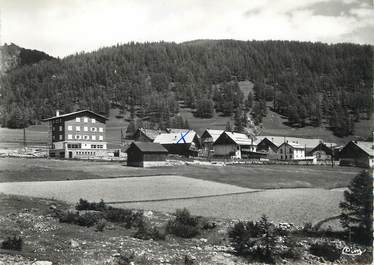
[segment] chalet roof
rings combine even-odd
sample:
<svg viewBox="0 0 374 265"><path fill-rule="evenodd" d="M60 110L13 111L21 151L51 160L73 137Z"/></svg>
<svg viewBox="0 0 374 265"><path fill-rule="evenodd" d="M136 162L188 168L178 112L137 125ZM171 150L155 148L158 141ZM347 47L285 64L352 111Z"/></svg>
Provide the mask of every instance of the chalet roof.
<svg viewBox="0 0 374 265"><path fill-rule="evenodd" d="M284 145L288 145L296 149L303 149L306 147L304 146L294 142L285 142L281 144L278 148L283 145L286 144Z"/></svg>
<svg viewBox="0 0 374 265"><path fill-rule="evenodd" d="M55 119L62 118L75 115L80 114L82 114L86 112L90 113L94 115L103 119L108 120L107 118L92 111L88 110L82 110L74 112L58 115L60 116L56 116L44 119L42 120L45 121L53 120Z"/></svg>
<svg viewBox="0 0 374 265"><path fill-rule="evenodd" d="M288 137L281 136L264 136L262 137L266 138L272 142L278 147L284 143L285 142L301 145L302 146L310 149L315 147L320 144L319 143L323 142L323 140L318 138L311 139L311 138ZM331 145L331 143L327 143L330 145Z"/></svg>
<svg viewBox="0 0 374 265"><path fill-rule="evenodd" d="M240 133L233 132L229 132L225 131L224 134L225 134L235 142L236 144L241 145L252 145L252 141L247 135Z"/></svg>
<svg viewBox="0 0 374 265"><path fill-rule="evenodd" d="M374 151L373 146L374 148L373 142L359 141L352 141L352 142L365 152L367 154L370 156L374 156Z"/></svg>
<svg viewBox="0 0 374 265"><path fill-rule="evenodd" d="M160 130L149 129L141 128L137 129L149 138L149 139L153 140L160 134L164 132Z"/></svg>
<svg viewBox="0 0 374 265"><path fill-rule="evenodd" d="M166 153L168 152L161 144L149 142L133 142L127 150L128 150L133 146L137 147L140 151L150 153Z"/></svg>
<svg viewBox="0 0 374 265"><path fill-rule="evenodd" d="M212 137L213 144L216 140L217 140L220 135L224 132L224 130L208 129L207 128L203 134L206 132Z"/></svg>
<svg viewBox="0 0 374 265"><path fill-rule="evenodd" d="M187 143L192 143L196 135L197 135L195 131L186 129L182 131L175 133L162 133L156 136L154 143L167 144ZM182 136L184 136L184 140L183 141Z"/></svg>

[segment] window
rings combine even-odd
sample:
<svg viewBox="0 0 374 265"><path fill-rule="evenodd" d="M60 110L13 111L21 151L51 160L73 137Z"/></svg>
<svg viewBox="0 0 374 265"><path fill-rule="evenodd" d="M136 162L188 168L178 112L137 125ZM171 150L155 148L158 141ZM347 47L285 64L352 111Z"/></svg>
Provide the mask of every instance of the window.
<svg viewBox="0 0 374 265"><path fill-rule="evenodd" d="M287 155L285 155L285 159L287 159Z"/></svg>
<svg viewBox="0 0 374 265"><path fill-rule="evenodd" d="M80 120L81 122L80 117L76 117L76 122L80 122Z"/></svg>
<svg viewBox="0 0 374 265"><path fill-rule="evenodd" d="M99 140L103 141L101 140L103 140L103 136L100 135L99 138Z"/></svg>
<svg viewBox="0 0 374 265"><path fill-rule="evenodd" d="M68 131L72 131L73 129L73 128L70 124L68 127Z"/></svg>
<svg viewBox="0 0 374 265"><path fill-rule="evenodd" d="M84 117L84 122L87 123L88 122L88 118L86 117Z"/></svg>
<svg viewBox="0 0 374 265"><path fill-rule="evenodd" d="M96 145L91 145L91 148L96 148Z"/></svg>
<svg viewBox="0 0 374 265"><path fill-rule="evenodd" d="M99 132L103 132L103 128L101 126L99 129Z"/></svg>
<svg viewBox="0 0 374 265"><path fill-rule="evenodd" d="M75 135L75 139L81 139L81 135Z"/></svg>
<svg viewBox="0 0 374 265"><path fill-rule="evenodd" d="M89 136L88 135L84 135L84 139L87 140L89 140Z"/></svg>
<svg viewBox="0 0 374 265"><path fill-rule="evenodd" d="M283 156L281 154L281 160L283 160Z"/></svg>
<svg viewBox="0 0 374 265"><path fill-rule="evenodd" d="M76 126L76 131L80 131L80 126Z"/></svg>
<svg viewBox="0 0 374 265"><path fill-rule="evenodd" d="M73 139L73 138L72 134L68 134L68 139Z"/></svg>
<svg viewBox="0 0 374 265"><path fill-rule="evenodd" d="M88 127L85 126L84 129L84 131L88 131Z"/></svg>
<svg viewBox="0 0 374 265"><path fill-rule="evenodd" d="M280 153L283 154L283 149L280 149Z"/></svg>
<svg viewBox="0 0 374 265"><path fill-rule="evenodd" d="M63 139L63 135L59 135L59 140L62 140Z"/></svg>
<svg viewBox="0 0 374 265"><path fill-rule="evenodd" d="M95 127L91 127L91 131L94 132L98 131L97 130L97 128Z"/></svg>
<svg viewBox="0 0 374 265"><path fill-rule="evenodd" d="M62 126L59 126L59 131L62 131L63 130Z"/></svg>
<svg viewBox="0 0 374 265"><path fill-rule="evenodd" d="M92 122L92 123L96 123L96 121L93 117Z"/></svg>
<svg viewBox="0 0 374 265"><path fill-rule="evenodd" d="M292 159L292 155L290 155L290 159Z"/></svg>
<svg viewBox="0 0 374 265"><path fill-rule="evenodd" d="M92 140L96 140L96 136L94 135L92 135Z"/></svg>
<svg viewBox="0 0 374 265"><path fill-rule="evenodd" d="M289 153L292 153L292 149L290 147L289 149Z"/></svg>

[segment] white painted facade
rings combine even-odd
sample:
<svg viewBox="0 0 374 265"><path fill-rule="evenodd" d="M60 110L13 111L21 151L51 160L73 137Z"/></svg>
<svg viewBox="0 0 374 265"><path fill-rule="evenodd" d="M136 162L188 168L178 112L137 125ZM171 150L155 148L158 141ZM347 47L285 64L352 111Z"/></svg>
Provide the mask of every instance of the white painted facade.
<svg viewBox="0 0 374 265"><path fill-rule="evenodd" d="M277 151L278 160L304 160L306 159L305 154L305 148L302 146L297 144L284 142L282 145L280 145Z"/></svg>

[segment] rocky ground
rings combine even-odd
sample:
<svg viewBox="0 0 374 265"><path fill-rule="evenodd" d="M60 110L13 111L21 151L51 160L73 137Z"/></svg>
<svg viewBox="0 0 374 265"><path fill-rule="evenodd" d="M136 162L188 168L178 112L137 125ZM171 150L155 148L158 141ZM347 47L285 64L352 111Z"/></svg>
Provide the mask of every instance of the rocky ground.
<svg viewBox="0 0 374 265"><path fill-rule="evenodd" d="M13 235L22 236L24 243L22 251L0 250L0 264L32 265L71 264L105 264L109 265L138 264L190 264L199 264L203 265L214 264L227 265L232 264L247 264L246 260L235 255L227 237L227 229L233 225L234 221L224 220L213 220L218 226L212 230L204 231L198 238L184 239L169 235L163 240L158 241L137 239L133 237L135 229L127 229L120 225L108 223L103 232L96 231L94 226L89 228L60 222L54 215L56 209L65 210L75 207L59 201L18 196L0 195L0 240ZM168 214L146 211L145 215L154 225L159 226L166 223L172 216ZM302 260L297 262L305 264L327 263L324 259L305 253ZM350 259L342 258L338 263L349 263ZM309 241L314 239L308 239L301 242L307 246ZM283 260L282 263L292 263L291 261Z"/></svg>

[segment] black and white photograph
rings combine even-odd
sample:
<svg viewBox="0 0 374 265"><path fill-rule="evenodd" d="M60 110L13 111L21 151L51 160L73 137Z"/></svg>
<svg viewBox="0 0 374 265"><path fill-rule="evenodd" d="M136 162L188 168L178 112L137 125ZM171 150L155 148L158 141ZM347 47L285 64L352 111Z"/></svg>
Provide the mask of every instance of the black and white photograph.
<svg viewBox="0 0 374 265"><path fill-rule="evenodd" d="M374 78L374 0L0 0L0 265L246 265L373 264Z"/></svg>

